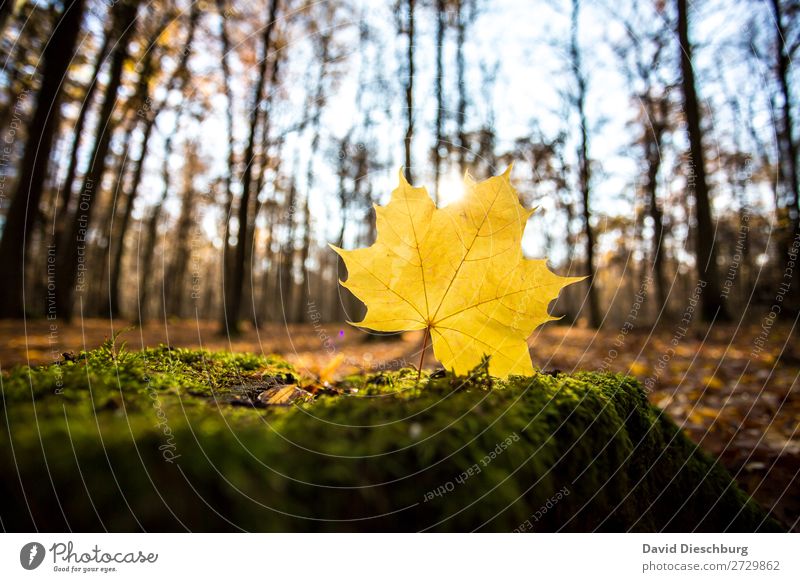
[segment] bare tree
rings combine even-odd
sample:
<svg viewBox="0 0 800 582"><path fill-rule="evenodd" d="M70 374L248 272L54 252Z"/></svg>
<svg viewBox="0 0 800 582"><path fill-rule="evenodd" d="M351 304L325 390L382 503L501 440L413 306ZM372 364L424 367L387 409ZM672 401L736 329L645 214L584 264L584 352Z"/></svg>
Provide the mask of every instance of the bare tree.
<svg viewBox="0 0 800 582"><path fill-rule="evenodd" d="M34 229L58 121L58 114L64 76L71 62L83 18L85 0L66 0L63 4L63 10L43 53L44 67L34 115L29 128L25 152L20 168L20 179L7 214L0 243L0 264L9 266L0 289L0 317L21 317L24 311L23 267L30 242L30 234Z"/></svg>
<svg viewBox="0 0 800 582"><path fill-rule="evenodd" d="M184 294L190 259L192 252L190 245L192 238L192 227L197 217L196 208L198 204L198 193L194 180L202 171L202 166L198 152L198 143L189 141L185 146L184 168L180 212L174 232L175 247L169 270L169 277L165 278L164 283L165 312L169 315L178 316L183 316Z"/></svg>
<svg viewBox="0 0 800 582"><path fill-rule="evenodd" d="M697 276L704 285L701 302L701 311L704 321L727 320L729 316L720 294L714 224L711 215L711 207L702 140L701 116L698 101L692 61L692 46L689 39L689 14L686 0L676 0L677 14L677 29L680 53L681 84L683 93L683 102L689 140L689 165L687 173L687 194L693 193L695 204L695 212L697 223Z"/></svg>
<svg viewBox="0 0 800 582"><path fill-rule="evenodd" d="M14 2L13 0L0 0L0 35L4 30L7 22L10 15L12 14Z"/></svg>
<svg viewBox="0 0 800 582"><path fill-rule="evenodd" d="M163 159L161 177L163 186L160 197L156 204L151 207L146 220L144 234L140 236L140 242L143 236L143 252L137 254L137 270L139 275L137 292L138 306L136 317L136 322L142 324L146 322L150 315L149 308L149 295L153 285L153 264L158 238L158 228L165 203L168 197L172 186L171 173L171 159L174 149L175 131L167 134L164 142ZM178 106L175 114L174 131L179 129L184 111L184 106Z"/></svg>
<svg viewBox="0 0 800 582"><path fill-rule="evenodd" d="M578 117L579 129L579 140L577 152L578 174L578 187L581 196L586 262L589 312L589 322L592 327L599 327L603 322L595 282L596 269L595 262L595 238L591 223L591 168L589 130L586 112L586 104L588 92L588 78L584 68L582 50L579 43L579 34L580 0L572 0L570 34L568 51L570 68L575 86L571 98L571 103Z"/></svg>
<svg viewBox="0 0 800 582"><path fill-rule="evenodd" d="M93 99L99 84L98 79L107 55L109 47L113 39L113 30L107 30L104 34L102 43L96 55L91 78L85 92L82 104L73 130L74 136L66 177L64 179L62 187L63 196L60 205L60 214L65 217L69 210L75 186L81 139L88 114L92 107ZM56 233L56 239L60 238L64 221L58 221Z"/></svg>
<svg viewBox="0 0 800 582"><path fill-rule="evenodd" d="M81 254L84 249L88 232L92 222L91 218L107 167L107 156L112 135L111 119L117 99L117 93L122 81L123 66L129 55L129 42L135 31L135 20L138 4L127 0L121 0L112 9L113 25L117 40L111 53L111 62L109 70L109 79L104 91L103 102L100 110L94 147L90 160L90 167L84 179L78 202L61 239L58 243L56 266L56 305L59 313L69 322L72 315L76 279L80 269L85 268L81 260Z"/></svg>
<svg viewBox="0 0 800 582"><path fill-rule="evenodd" d="M442 156L441 151L443 147L444 137L445 104L444 93L444 54L445 32L447 20L446 4L445 0L436 0L435 8L437 21L436 34L436 75L435 82L436 104L435 139L432 151L434 170L434 200L438 205L439 199L439 186L441 175Z"/></svg>
<svg viewBox="0 0 800 582"><path fill-rule="evenodd" d="M280 250L279 283L278 287L280 304L282 308L281 319L285 321L290 321L293 313L292 308L295 288L293 271L295 256L295 245L296 207L298 193L293 171L290 182L286 203L287 213L284 223L286 234Z"/></svg>
<svg viewBox="0 0 800 582"><path fill-rule="evenodd" d="M279 0L270 0L268 21L264 29L262 40L262 51L251 111L249 137L244 157L245 167L242 178L242 193L239 200L238 219L239 230L232 271L231 286L226 289L224 318L226 331L230 334L238 334L240 330L240 319L248 244L248 233L250 198L253 187L253 161L260 112L267 75L267 68L272 48L273 34L277 24Z"/></svg>
<svg viewBox="0 0 800 582"><path fill-rule="evenodd" d="M468 90L466 80L466 61L465 52L466 36L469 28L478 15L475 0L455 0L456 55L456 71L458 99L456 109L456 119L457 157L459 170L462 175L467 171L468 158L467 154L470 148L466 127L466 119L468 103Z"/></svg>
<svg viewBox="0 0 800 582"><path fill-rule="evenodd" d="M800 14L800 3L789 0L770 0L775 21L774 26L775 35L774 44L775 55L774 72L778 85L781 102L780 116L777 124L780 156L780 178L784 185L784 198L783 209L787 223L787 235L783 237L781 255L784 261L791 261L790 253L793 240L800 235L800 173L798 169L798 145L794 134L793 97L790 85L790 66L800 44L800 37L793 44L788 44L790 23L796 23L796 19ZM792 281L797 307L800 308L800 277L795 276Z"/></svg>
<svg viewBox="0 0 800 582"><path fill-rule="evenodd" d="M408 181L412 183L412 145L414 133L414 115L415 111L414 90L416 37L415 22L415 16L416 0L398 0L395 8L397 15L397 33L406 36L406 57L404 78L406 130L404 140L404 149L405 155L404 172Z"/></svg>
<svg viewBox="0 0 800 582"><path fill-rule="evenodd" d="M165 11L145 47L146 54L142 60L134 104L136 108L135 122L141 122L140 127L142 134L139 155L134 164L130 184L124 196L123 207L116 235L111 237L109 247L110 259L109 312L117 316L121 315L120 286L123 274L122 268L125 249L125 240L130 227L133 209L139 193L144 172L144 166L149 150L150 142L158 114L165 109L167 100L174 90L180 90L186 83L188 75L188 60L192 50L193 41L199 14L198 4L192 4L188 21L187 37L177 65L166 85L164 97L157 103L153 103L151 84L162 56L152 46L174 16L172 10Z"/></svg>
<svg viewBox="0 0 800 582"><path fill-rule="evenodd" d="M661 169L665 136L672 126L670 118L672 106L669 94L673 84L663 78L664 67L662 62L665 58L669 41L668 30L659 19L660 7L655 3L640 3L633 6L633 13L621 19L626 31L626 39L614 48L623 65L624 73L639 111L635 119L639 131L634 145L640 150L644 168L642 186L647 212L653 223L653 236L650 254L657 301L657 311L667 310L667 286L665 268L665 232L663 207L658 195L659 176Z"/></svg>
<svg viewBox="0 0 800 582"><path fill-rule="evenodd" d="M316 57L319 64L316 74L316 82L310 97L307 109L310 113L310 122L311 138L306 175L305 193L303 197L303 236L300 250L299 263L302 276L300 284L297 290L294 317L294 321L303 322L306 318L308 301L310 290L310 277L307 263L310 254L312 221L309 201L311 192L315 182L314 165L319 149L321 140L321 115L327 101L326 90L331 64L339 55L332 55L333 33L328 28L317 31L314 37L314 45ZM334 16L335 5L328 4L328 11L322 21L326 24L332 21ZM312 28L318 28L317 22L312 22Z"/></svg>
<svg viewBox="0 0 800 582"><path fill-rule="evenodd" d="M221 67L224 91L227 103L226 112L227 152L227 171L225 177L225 200L223 212L224 220L224 228L222 246L222 287L223 297L228 296L228 286L232 277L231 269L232 261L230 238L230 230L234 198L233 189L233 180L236 170L236 160L234 126L234 100L231 77L231 46L227 23L226 0L216 0L217 10L220 16ZM223 319L222 326L226 324Z"/></svg>

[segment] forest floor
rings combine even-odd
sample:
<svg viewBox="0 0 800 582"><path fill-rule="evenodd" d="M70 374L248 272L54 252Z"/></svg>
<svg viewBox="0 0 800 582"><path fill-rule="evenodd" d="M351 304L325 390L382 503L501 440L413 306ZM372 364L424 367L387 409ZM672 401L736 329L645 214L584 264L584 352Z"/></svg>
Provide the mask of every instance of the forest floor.
<svg viewBox="0 0 800 582"><path fill-rule="evenodd" d="M800 347L796 331L778 324L766 330L759 323L743 326L696 327L684 333L678 326L643 331L614 328L597 331L574 326L548 325L538 330L530 340L534 365L542 370L571 372L576 370L615 371L639 378L654 405L666 410L691 439L719 458L740 485L788 526L798 530L800 513ZM138 329L124 322L88 319L73 325L52 327L48 321L34 320L26 322L0 322L0 365L5 372L12 365L51 363L64 353L92 349L118 331L131 349L167 344L171 346L281 354L301 372L324 382L358 371L392 370L418 364L422 337L420 332L403 334L400 338L371 337L366 342L364 333L344 324L269 324L258 330L247 329L237 338L226 337L215 322L178 321L154 322ZM437 365L430 350L425 355L425 367L433 368Z"/></svg>

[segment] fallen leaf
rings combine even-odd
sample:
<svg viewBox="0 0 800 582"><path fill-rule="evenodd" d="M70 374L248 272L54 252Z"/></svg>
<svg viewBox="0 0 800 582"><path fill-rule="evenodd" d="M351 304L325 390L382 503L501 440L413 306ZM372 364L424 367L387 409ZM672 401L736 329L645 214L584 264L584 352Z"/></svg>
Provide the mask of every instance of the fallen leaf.
<svg viewBox="0 0 800 582"><path fill-rule="evenodd" d="M297 400L304 400L309 399L310 394L295 385L290 385L272 388L260 393L257 398L263 404L270 406L286 406L291 404Z"/></svg>
<svg viewBox="0 0 800 582"><path fill-rule="evenodd" d="M638 377L645 377L649 375L650 371L649 366L640 362L636 361L631 364L629 370L630 375Z"/></svg>
<svg viewBox="0 0 800 582"><path fill-rule="evenodd" d="M330 383L335 379L336 373L345 361L345 358L343 354L339 353L332 358L325 367L319 370L318 377L320 382L325 383Z"/></svg>
<svg viewBox="0 0 800 582"><path fill-rule="evenodd" d="M712 375L707 376L703 377L702 382L706 388L710 389L719 390L725 387L725 383L721 379L717 377Z"/></svg>

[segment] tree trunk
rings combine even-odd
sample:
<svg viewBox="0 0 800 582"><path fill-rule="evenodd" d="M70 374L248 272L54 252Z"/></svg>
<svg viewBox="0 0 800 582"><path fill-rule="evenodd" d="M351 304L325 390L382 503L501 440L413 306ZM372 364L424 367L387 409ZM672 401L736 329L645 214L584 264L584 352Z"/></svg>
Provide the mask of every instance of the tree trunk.
<svg viewBox="0 0 800 582"><path fill-rule="evenodd" d="M14 1L12 0L0 0L0 36L4 32L5 26L8 20L12 13L13 9Z"/></svg>
<svg viewBox="0 0 800 582"><path fill-rule="evenodd" d="M467 170L467 162L466 155L468 148L467 139L465 131L467 101L465 76L466 72L464 50L466 30L466 20L464 4L466 0L457 0L456 58L456 65L458 96L456 119L456 129L458 141L458 150L457 155L460 174L463 176Z"/></svg>
<svg viewBox="0 0 800 582"><path fill-rule="evenodd" d="M437 25L436 34L436 69L435 90L437 107L435 133L435 141L433 151L434 177L434 201L438 206L439 200L439 189L441 174L441 161L440 149L443 145L444 139L443 133L445 108L444 97L444 75L443 52L445 36L445 0L436 0Z"/></svg>
<svg viewBox="0 0 800 582"><path fill-rule="evenodd" d="M148 304L150 288L153 282L153 261L158 233L158 225L164 204L169 194L170 184L170 169L169 162L173 148L173 134L169 134L165 142L162 174L163 188L159 202L152 208L146 224L144 248L144 252L138 265L139 276L137 324L142 325L149 319L149 308ZM176 113L176 129L179 125L181 110Z"/></svg>
<svg viewBox="0 0 800 582"><path fill-rule="evenodd" d="M296 294L294 321L301 324L306 320L308 304L310 293L310 274L306 264L310 253L312 220L311 220L309 199L314 183L314 169L313 164L319 148L321 137L320 129L322 108L325 102L325 82L329 57L331 37L330 33L324 33L318 36L317 47L317 55L320 65L313 97L311 123L312 137L306 174L306 188L303 211L304 221L303 241L300 253L299 262L302 275L302 279Z"/></svg>
<svg viewBox="0 0 800 582"><path fill-rule="evenodd" d="M690 167L687 173L687 191L692 191L692 180L695 202L697 229L697 274L700 281L704 286L701 299L701 312L704 321L710 322L715 320L726 321L729 317L720 293L716 249L714 245L714 225L711 214L711 206L705 168L700 113L692 64L692 47L689 40L689 25L687 0L676 0L678 16L678 34L680 46L681 79L684 101L684 110L689 137L690 149Z"/></svg>
<svg viewBox="0 0 800 582"><path fill-rule="evenodd" d="M167 84L164 96L154 107L151 102L150 91L150 81L157 67L152 51L148 52L139 80L140 107L137 113L137 118L143 119L144 123L140 155L135 163L128 193L125 197L124 206L117 235L111 237L112 252L109 294L109 310L112 315L121 316L120 286L125 248L124 244L129 227L135 202L139 193L150 140L159 113L165 109L170 95L173 91L184 87L188 76L188 62L193 44L199 13L198 4L193 4L190 14L186 41L178 64ZM152 46L172 19L167 15L151 38L148 46Z"/></svg>
<svg viewBox="0 0 800 582"><path fill-rule="evenodd" d="M4 280L0 288L0 317L21 317L24 313L24 267L31 234L34 230L56 129L60 118L59 109L63 81L75 51L76 42L81 26L85 4L84 0L66 0L61 16L43 53L44 68L35 112L30 125L24 155L19 170L20 179L6 217L0 244L0 262L4 267Z"/></svg>
<svg viewBox="0 0 800 582"><path fill-rule="evenodd" d="M182 196L180 213L174 238L175 253L171 261L168 278L164 282L166 303L165 308L167 315L183 317L183 312L185 284L191 253L190 245L196 195L193 182L193 172L196 168L198 160L196 145L189 145L184 165L184 191Z"/></svg>
<svg viewBox="0 0 800 582"><path fill-rule="evenodd" d="M664 131L668 113L667 111L668 103L665 97L660 97L655 100L648 95L644 103L648 110L647 114L651 122L651 131L645 129L647 173L646 193L648 200L648 209L654 225L653 248L652 252L654 277L658 307L657 312L663 315L667 315L667 304L666 281L664 263L664 236L663 213L660 207L657 195L658 177L660 171Z"/></svg>
<svg viewBox="0 0 800 582"><path fill-rule="evenodd" d="M107 156L112 135L111 119L121 81L123 66L129 55L129 42L135 31L135 20L138 4L122 0L113 9L113 26L118 35L117 41L112 51L108 82L98 120L97 133L94 149L90 158L90 165L84 180L75 211L71 218L71 224L65 228L65 235L59 242L56 264L56 303L58 311L68 321L72 318L74 295L77 290L82 296L86 286L85 279L85 265L86 237L92 222L91 220L107 165Z"/></svg>
<svg viewBox="0 0 800 582"><path fill-rule="evenodd" d="M337 248L344 248L344 240L347 223L347 213L348 209L347 202L346 180L347 174L346 163L344 158L340 158L337 170L338 184L338 193L340 204L340 228L336 243ZM346 310L344 306L344 300L348 292L337 283L334 287L332 316L335 322L344 321L346 314ZM336 253L336 273L338 276L334 278L342 281L345 277L346 267L341 256ZM346 151L349 146L349 135L339 141L340 151Z"/></svg>
<svg viewBox="0 0 800 582"><path fill-rule="evenodd" d="M253 191L250 211L248 212L249 220L246 231L247 238L245 248L246 252L244 261L243 294L247 300L249 318L255 327L259 326L258 308L256 304L255 293L256 286L253 274L253 256L255 249L254 245L257 219L263 205L258 198L264 185L267 169L270 163L269 150L270 146L271 120L269 113L272 109L273 100L277 92L271 89L265 97L263 111L261 118L261 145L259 155L258 173ZM268 86L272 88L277 87L279 77L282 54L277 52L273 61Z"/></svg>
<svg viewBox="0 0 800 582"><path fill-rule="evenodd" d="M120 123L128 117L121 134L120 142L123 146L123 151L117 156L113 156L113 163L107 171L114 178L109 202L101 208L102 214L98 224L97 237L89 252L87 263L93 265L93 274L88 289L90 306L84 313L92 317L108 317L115 314L109 311L111 276L113 272L112 259L115 235L114 228L118 211L118 202L124 190L126 168L131 147L132 137L136 124L135 106L131 100L123 105L127 110L122 116Z"/></svg>
<svg viewBox="0 0 800 582"><path fill-rule="evenodd" d="M412 147L414 128L414 86L415 64L414 60L415 46L415 0L407 0L407 10L408 10L406 31L407 41L407 50L406 54L407 62L407 77L405 87L406 111L406 130L404 142L405 152L405 175L409 183L413 183L412 176Z"/></svg>
<svg viewBox="0 0 800 582"><path fill-rule="evenodd" d="M78 117L72 131L74 138L69 160L67 172L62 187L63 197L61 201L59 215L63 218L67 217L73 194L77 170L81 139L86 121L98 86L98 79L110 45L113 37L113 30L108 30L105 34L102 46L97 54L91 79L85 93ZM66 220L61 219L56 224L55 240L59 240L62 235Z"/></svg>
<svg viewBox="0 0 800 582"><path fill-rule="evenodd" d="M136 162L132 176L130 191L125 198L120 224L116 236L112 236L112 240L110 252L112 253L109 292L109 311L112 316L121 317L122 313L120 306L120 283L122 276L122 264L124 256L124 244L126 235L130 225L135 199L137 195L143 174L144 161L146 157L153 128L155 113L149 112L153 119L148 119L145 124L141 146L140 155Z"/></svg>
<svg viewBox="0 0 800 582"><path fill-rule="evenodd" d="M282 319L286 322L291 321L292 315L294 281L293 270L295 255L295 243L294 239L295 233L295 213L291 210L296 206L297 194L296 183L292 177L287 203L290 210L287 214L287 239L284 243L281 253L280 280L279 288L280 294L280 300L282 308Z"/></svg>
<svg viewBox="0 0 800 582"><path fill-rule="evenodd" d="M199 16L199 11L194 4L189 17L187 37L178 65L167 83L162 101L153 106L150 95L150 81L156 69L156 61L153 51L149 51L139 77L136 100L139 105L136 121L143 120L142 139L139 156L135 164L128 192L124 199L124 205L120 222L116 235L110 238L111 267L109 297L109 310L112 315L121 316L120 299L120 288L126 236L129 229L133 209L139 192L150 141L158 114L165 108L170 95L175 89L182 88L186 82L188 61ZM161 23L147 42L147 46L153 46L157 39L172 20L172 13L166 13Z"/></svg>
<svg viewBox="0 0 800 582"><path fill-rule="evenodd" d="M225 330L229 334L238 334L240 330L240 320L247 251L250 197L252 186L253 159L260 107L267 73L267 66L271 49L273 32L276 26L279 0L270 0L269 19L264 31L262 44L263 52L254 94L250 123L250 132L245 154L245 168L242 179L242 193L240 198L238 216L239 229L230 284L225 297Z"/></svg>
<svg viewBox="0 0 800 582"><path fill-rule="evenodd" d="M310 233L312 224L310 212L309 201L310 188L308 188L304 197L304 225L303 240L299 260L300 270L301 268L302 279L295 294L296 299L295 308L295 314L293 320L297 323L303 323L306 319L307 308L310 291L310 275L306 264L310 253L311 237Z"/></svg>
<svg viewBox="0 0 800 582"><path fill-rule="evenodd" d="M782 260L788 264L793 258L789 256L793 242L800 234L800 180L798 168L798 147L794 137L794 133L792 109L793 103L790 86L790 71L791 59L786 46L786 31L782 4L780 0L771 0L776 25L774 42L776 54L775 70L782 99L780 126L778 133L780 158L778 164L780 173L785 185L786 200L784 206L787 223L786 234L783 238L781 252ZM790 285L795 302L794 308L800 308L800 276L796 276L791 279Z"/></svg>
<svg viewBox="0 0 800 582"><path fill-rule="evenodd" d="M575 107L578 114L580 127L580 139L578 150L579 189L582 197L582 213L584 230L589 310L589 319L591 327L598 328L602 323L602 316L600 311L595 282L596 271L594 251L595 240L590 221L591 217L590 197L591 191L591 164L589 149L588 123L585 109L588 86L587 80L582 65L581 52L578 40L578 23L580 7L579 0L572 0L570 51L572 71L577 87L575 98Z"/></svg>
<svg viewBox="0 0 800 582"><path fill-rule="evenodd" d="M260 322L275 321L276 315L274 311L273 288L275 261L272 249L275 227L273 214L274 212L274 206L268 207L267 218L268 224L264 247L264 252L267 263L262 274L260 305Z"/></svg>
<svg viewBox="0 0 800 582"><path fill-rule="evenodd" d="M222 51L221 67L222 71L224 88L227 104L226 110L227 162L228 168L225 179L224 233L223 235L221 272L223 297L227 297L230 292L230 281L232 276L231 265L232 258L231 254L230 233L234 195L232 187L236 164L235 155L234 116L234 100L231 82L230 54L231 50L226 21L225 0L216 0L217 9L221 19L220 28L220 36ZM220 327L225 327L224 318Z"/></svg>

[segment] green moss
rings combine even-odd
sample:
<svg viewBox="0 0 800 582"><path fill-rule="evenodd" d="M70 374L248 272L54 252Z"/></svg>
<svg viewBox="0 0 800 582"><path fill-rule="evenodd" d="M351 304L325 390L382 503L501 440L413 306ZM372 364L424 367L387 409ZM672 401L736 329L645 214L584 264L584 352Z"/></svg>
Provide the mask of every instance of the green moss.
<svg viewBox="0 0 800 582"><path fill-rule="evenodd" d="M573 375L518 377L502 382L487 376L485 366L466 378L438 374L417 384L415 370L350 377L339 383L340 396L322 393L312 402L286 407L255 408L253 395L271 386L294 381L292 368L279 358L167 348L130 352L111 343L53 366L15 369L2 377L3 429L0 435L0 516L5 529L146 530L368 531L375 530L601 531L773 530L778 528L730 479L723 469L689 442L671 421L650 404L634 379L582 372Z"/></svg>

